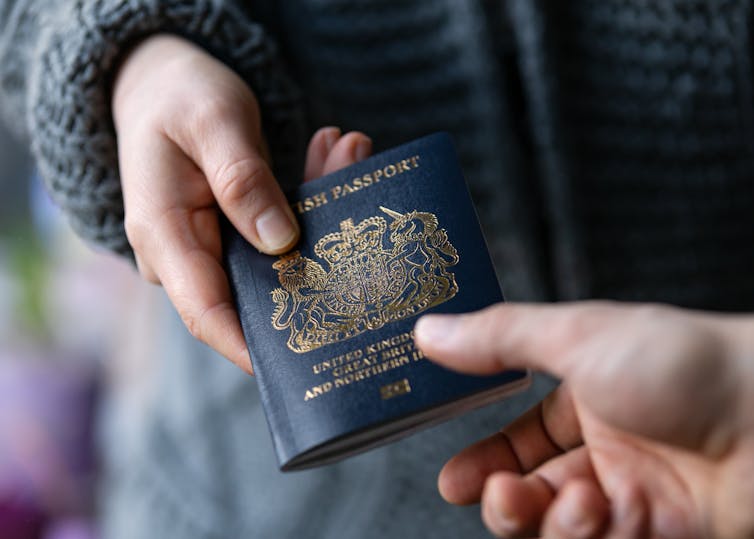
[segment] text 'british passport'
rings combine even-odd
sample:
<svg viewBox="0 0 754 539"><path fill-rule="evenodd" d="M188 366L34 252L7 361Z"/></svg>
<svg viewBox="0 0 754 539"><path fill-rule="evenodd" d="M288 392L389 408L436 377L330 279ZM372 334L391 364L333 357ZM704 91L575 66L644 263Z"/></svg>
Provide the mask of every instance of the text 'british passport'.
<svg viewBox="0 0 754 539"><path fill-rule="evenodd" d="M413 327L418 317L427 312L454 313L473 311L504 300L449 135L437 133L380 154L302 186L288 198L302 228L301 240L293 251L277 257L261 254L233 230L226 230L224 241L226 265L278 459L283 470L295 470L328 463L398 438L426 426L489 403L528 385L527 372L510 371L491 377L466 376L451 372L428 361L414 345Z"/></svg>

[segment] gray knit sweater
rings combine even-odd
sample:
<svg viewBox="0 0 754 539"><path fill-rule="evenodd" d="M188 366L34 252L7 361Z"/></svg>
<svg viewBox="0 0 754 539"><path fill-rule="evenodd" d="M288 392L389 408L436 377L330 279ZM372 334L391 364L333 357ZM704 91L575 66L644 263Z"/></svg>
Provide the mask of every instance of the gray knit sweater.
<svg viewBox="0 0 754 539"><path fill-rule="evenodd" d="M152 32L176 32L202 45L242 74L260 98L266 132L283 182L296 182L305 138L318 126L332 123L371 134L380 149L441 128L455 135L506 294L510 299L553 300L601 297L642 301L665 301L697 308L754 311L754 96L751 57L751 2L744 0L474 0L60 0L0 1L0 86L5 114L30 140L42 175L81 236L119 252L128 253L107 90L115 66L130 45ZM524 399L479 413L336 466L284 477L276 473L256 394L248 382L189 341L173 318L164 330L176 336L161 353L164 359L157 381L161 389L129 450L110 444L105 524L112 537L472 537L483 533L476 512L444 506L434 492L434 476L442 461L460 447L506 421L549 387L544 380Z"/></svg>

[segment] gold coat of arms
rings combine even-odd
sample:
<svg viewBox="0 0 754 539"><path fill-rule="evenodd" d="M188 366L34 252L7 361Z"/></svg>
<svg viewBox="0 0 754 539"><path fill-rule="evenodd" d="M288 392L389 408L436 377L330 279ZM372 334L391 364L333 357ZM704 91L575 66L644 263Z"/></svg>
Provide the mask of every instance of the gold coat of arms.
<svg viewBox="0 0 754 539"><path fill-rule="evenodd" d="M380 215L367 218L354 225L352 218L340 222L340 231L325 235L314 245L315 254L329 266L327 272L318 261L302 256L298 250L282 257L273 264L282 287L270 292L275 305L271 323L276 330L290 330L286 345L294 352L303 353L356 336L368 330L378 329L389 323L415 315L454 297L459 290L454 275L446 269L458 263L459 258L444 229L439 228L437 217L432 213L413 211L402 214L380 206L381 211L393 220L389 223Z"/></svg>

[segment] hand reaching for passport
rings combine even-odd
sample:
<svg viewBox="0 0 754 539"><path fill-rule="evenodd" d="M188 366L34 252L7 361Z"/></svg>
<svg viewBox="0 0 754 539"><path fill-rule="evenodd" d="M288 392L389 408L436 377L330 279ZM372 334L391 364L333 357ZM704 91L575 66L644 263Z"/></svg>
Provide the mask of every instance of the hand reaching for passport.
<svg viewBox="0 0 754 539"><path fill-rule="evenodd" d="M424 353L438 363L467 373L488 374L509 368L533 368L561 377L563 385L545 401L503 431L464 450L445 465L439 477L439 492L452 504L482 503L482 516L489 529L499 537L616 538L754 538L754 316L723 316L665 307L591 302L548 306L502 304L470 315L427 315L416 326L416 341Z"/></svg>
<svg viewBox="0 0 754 539"><path fill-rule="evenodd" d="M156 36L143 41L127 57L117 75L113 89L112 109L118 140L119 161L124 200L126 232L141 273L150 282L161 283L191 333L251 374L251 365L222 264L218 211L222 211L248 241L261 251L271 254L283 253L296 243L300 229L271 171L261 127L258 103L249 87L229 68L190 42L174 36ZM305 175L307 180L340 169L366 157L371 153L371 140L361 133L342 135L336 127L319 130L310 142Z"/></svg>

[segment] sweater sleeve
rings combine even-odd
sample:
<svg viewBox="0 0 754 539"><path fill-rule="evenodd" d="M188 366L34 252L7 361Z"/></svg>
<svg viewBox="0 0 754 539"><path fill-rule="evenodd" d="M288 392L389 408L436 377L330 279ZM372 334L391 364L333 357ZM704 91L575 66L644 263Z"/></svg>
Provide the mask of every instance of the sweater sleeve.
<svg viewBox="0 0 754 539"><path fill-rule="evenodd" d="M124 214L117 160L117 146L110 108L110 83L121 57L134 43L154 33L174 33L194 41L238 72L254 91L260 103L264 129L279 178L294 178L300 175L305 136L304 116L300 93L287 75L270 40L261 25L251 20L230 0L68 0L57 2L45 0L0 0L0 85L0 107L14 130L28 139L40 173L55 200L67 214L75 231L85 239L107 249L123 254L130 253L123 222Z"/></svg>

